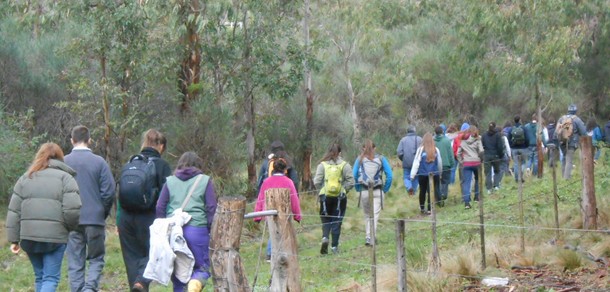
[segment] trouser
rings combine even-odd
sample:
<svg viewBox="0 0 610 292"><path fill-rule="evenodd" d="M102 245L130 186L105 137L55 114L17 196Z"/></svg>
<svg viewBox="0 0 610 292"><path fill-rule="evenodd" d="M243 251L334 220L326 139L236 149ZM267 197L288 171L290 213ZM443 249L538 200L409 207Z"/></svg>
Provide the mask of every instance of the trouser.
<svg viewBox="0 0 610 292"><path fill-rule="evenodd" d="M152 224L155 218L155 212L138 213L130 212L121 209L117 221L117 225L122 254L127 274L129 285L130 288L137 282L142 284L146 289L151 281L143 277L143 274L149 259L150 237L150 233L149 228Z"/></svg>
<svg viewBox="0 0 610 292"><path fill-rule="evenodd" d="M485 180L486 190L490 190L494 187L499 188L499 184L502 178L501 173L501 169L502 159L496 156L485 156L484 165L485 176ZM492 171L493 173L493 179L492 176Z"/></svg>
<svg viewBox="0 0 610 292"><path fill-rule="evenodd" d="M322 224L322 235L324 238L328 238L332 235L331 247L337 247L339 243L343 218L344 218L347 204L347 196L335 197L330 197L326 196L323 202L320 202L320 216Z"/></svg>
<svg viewBox="0 0 610 292"><path fill-rule="evenodd" d="M564 179L570 179L571 177L572 170L573 166L573 157L576 150L575 148L571 147L567 147L567 150L565 144L561 144L561 150L564 154L561 167L562 175Z"/></svg>
<svg viewBox="0 0 610 292"><path fill-rule="evenodd" d="M66 244L61 244L59 247L52 251L43 253L27 253L29 259L33 268L35 276L35 292L55 292L60 281L61 277L61 266L66 248Z"/></svg>
<svg viewBox="0 0 610 292"><path fill-rule="evenodd" d="M536 176L538 172L538 154L537 147L535 146L530 146L528 149L527 168L531 169L532 171L532 175Z"/></svg>
<svg viewBox="0 0 610 292"><path fill-rule="evenodd" d="M209 242L210 240L209 231L207 227L201 227L186 225L183 228L183 234L189 248L193 254L195 262L193 269L193 274L191 275L191 279L195 279L205 283L210 276ZM181 282L172 274L173 292L181 292L185 291L186 283Z"/></svg>
<svg viewBox="0 0 610 292"><path fill-rule="evenodd" d="M512 149L513 165L514 171L515 181L518 182L519 174L522 180L523 180L524 174L524 168L528 154L528 149L514 149L513 151Z"/></svg>
<svg viewBox="0 0 610 292"><path fill-rule="evenodd" d="M414 192L417 191L418 185L418 181L417 179L411 180L410 176L411 170L411 168L403 168L403 178L405 187L408 192L411 188Z"/></svg>
<svg viewBox="0 0 610 292"><path fill-rule="evenodd" d="M420 183L419 200L420 210L423 211L425 210L426 197L428 202L427 205L427 210L429 211L431 210L430 201L431 186L429 184L429 177L426 175L418 175L419 185ZM437 203L441 201L439 183L439 178L438 174L433 176L434 192L435 200Z"/></svg>
<svg viewBox="0 0 610 292"><path fill-rule="evenodd" d="M450 159L453 159L454 161L454 165L452 169L451 167L451 173L450 182L448 183L453 184L455 183L456 171L458 169L459 165L458 160L454 157Z"/></svg>
<svg viewBox="0 0 610 292"><path fill-rule="evenodd" d="M364 215L365 228L366 232L366 237L372 239L371 229L370 222L372 221L376 231L381 208L381 202L383 194L381 189L373 189L373 207L369 203L369 193L368 189L363 189L361 192L361 204ZM373 208L373 216L371 219L370 211L371 206Z"/></svg>
<svg viewBox="0 0 610 292"><path fill-rule="evenodd" d="M446 200L448 197L448 191L451 178L452 169L450 168L444 168L442 171L440 179L440 192L441 200Z"/></svg>
<svg viewBox="0 0 610 292"><path fill-rule="evenodd" d="M474 200L478 202L479 194L479 166L464 166L463 169L464 178L462 184L462 194L464 203L469 204L471 199L470 196L472 179L474 175L475 187L475 193Z"/></svg>
<svg viewBox="0 0 610 292"><path fill-rule="evenodd" d="M103 269L105 264L104 258L105 252L105 227L96 225L81 225L74 231L70 232L67 245L68 265L68 273L71 292L91 291L98 291ZM85 273L87 260L89 263L88 271Z"/></svg>

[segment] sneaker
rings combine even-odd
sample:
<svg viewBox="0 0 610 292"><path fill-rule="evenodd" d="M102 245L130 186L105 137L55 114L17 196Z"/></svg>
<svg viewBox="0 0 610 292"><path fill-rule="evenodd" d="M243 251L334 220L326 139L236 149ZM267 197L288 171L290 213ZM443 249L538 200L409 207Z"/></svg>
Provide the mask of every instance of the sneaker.
<svg viewBox="0 0 610 292"><path fill-rule="evenodd" d="M493 190L489 189L487 191L487 195L491 195L492 191Z"/></svg>
<svg viewBox="0 0 610 292"><path fill-rule="evenodd" d="M471 207L470 203L466 203L465 205L465 209L471 209Z"/></svg>
<svg viewBox="0 0 610 292"><path fill-rule="evenodd" d="M528 177L530 177L532 173L531 169L529 168L527 168L525 172L525 176Z"/></svg>
<svg viewBox="0 0 610 292"><path fill-rule="evenodd" d="M139 282L135 282L131 290L133 292L145 292L147 291L143 284Z"/></svg>
<svg viewBox="0 0 610 292"><path fill-rule="evenodd" d="M496 192L500 191L499 190L499 187L494 187L493 191Z"/></svg>
<svg viewBox="0 0 610 292"><path fill-rule="evenodd" d="M368 236L365 240L365 246L372 246L372 243L370 238Z"/></svg>
<svg viewBox="0 0 610 292"><path fill-rule="evenodd" d="M322 254L328 254L328 246L329 242L328 238L324 237L323 236L320 252Z"/></svg>
<svg viewBox="0 0 610 292"><path fill-rule="evenodd" d="M331 250L334 255L338 254L339 252L338 248L336 245L335 247L331 247Z"/></svg>
<svg viewBox="0 0 610 292"><path fill-rule="evenodd" d="M200 281L196 279L192 279L188 282L187 287L187 291L190 292L201 292L203 289L205 285Z"/></svg>
<svg viewBox="0 0 610 292"><path fill-rule="evenodd" d="M267 255L266 258L266 262L270 263L271 261L271 255Z"/></svg>

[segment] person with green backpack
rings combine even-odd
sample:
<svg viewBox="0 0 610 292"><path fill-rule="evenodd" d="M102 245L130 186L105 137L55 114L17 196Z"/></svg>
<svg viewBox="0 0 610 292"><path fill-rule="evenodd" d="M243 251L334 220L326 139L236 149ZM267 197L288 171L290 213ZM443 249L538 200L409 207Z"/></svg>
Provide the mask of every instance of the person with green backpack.
<svg viewBox="0 0 610 292"><path fill-rule="evenodd" d="M314 186L319 190L320 216L322 224L322 241L320 254L328 254L328 248L330 235L332 235L331 249L334 254L338 253L338 247L341 230L342 221L345 214L347 203L347 193L354 187L354 179L351 165L342 159L341 154L341 146L336 143L332 143L327 152L318 164L314 178Z"/></svg>

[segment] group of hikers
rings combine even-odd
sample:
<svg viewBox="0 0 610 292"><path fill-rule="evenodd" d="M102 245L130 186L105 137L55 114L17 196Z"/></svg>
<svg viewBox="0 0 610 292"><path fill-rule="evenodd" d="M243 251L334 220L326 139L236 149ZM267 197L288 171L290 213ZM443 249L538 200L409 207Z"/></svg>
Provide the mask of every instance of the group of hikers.
<svg viewBox="0 0 610 292"><path fill-rule="evenodd" d="M105 253L105 224L118 192L117 228L130 291L148 291L152 279L162 283L171 280L174 291L201 291L211 276L209 254L210 232L216 209L217 197L212 179L203 173L203 160L194 152L186 152L180 157L174 170L161 156L166 151L167 139L160 131L151 129L143 133L140 153L131 157L116 182L106 161L89 148L91 137L87 127L81 125L73 128L71 134L72 152L66 156L56 143L45 143L40 147L29 168L16 184L9 204L6 223L7 237L13 253L26 252L34 270L36 291L55 291L60 280L63 257L67 253L69 286L72 292L99 291ZM526 125L518 115L502 128L489 121L487 131L481 134L476 126L464 122L459 129L455 124L437 126L433 131L418 137L415 126L408 126L406 135L399 141L396 153L402 164L404 186L409 195L419 194L419 207L422 215L429 215L433 201L442 208L449 195L449 186L459 177L461 194L465 209L471 209L470 201L479 199L480 165L485 173L485 187L488 194L499 191L504 174L510 174L518 184L526 175L536 175L538 171L539 147L559 149L548 153L550 160L560 159L563 178L571 178L573 154L579 146L579 136L591 135L596 151L594 156L597 161L602 142L610 138L610 120L602 131L593 119L586 124L576 115L577 107L570 104L567 114L545 126L534 117ZM347 208L347 194L354 188L358 194L358 205L364 212L365 246L376 245L375 233L385 194L390 190L393 178L392 168L387 158L377 153L373 141L366 138L359 155L352 165L343 158L340 144L332 143L316 168L313 182L318 193L319 213L322 224L321 254L338 253L342 222ZM279 140L270 144L271 153L261 164L258 181L258 196L254 211L266 210L265 197L269 189L289 189L292 218L298 222L302 220L298 190L298 177L291 158ZM173 251L178 249L187 256L186 273L181 262L179 274L174 268ZM172 239L181 238L184 244L167 244L167 238L151 236L151 232L170 234ZM267 245L267 261L272 257L270 240ZM175 224L182 228L170 230ZM429 200L433 189L434 201Z"/></svg>

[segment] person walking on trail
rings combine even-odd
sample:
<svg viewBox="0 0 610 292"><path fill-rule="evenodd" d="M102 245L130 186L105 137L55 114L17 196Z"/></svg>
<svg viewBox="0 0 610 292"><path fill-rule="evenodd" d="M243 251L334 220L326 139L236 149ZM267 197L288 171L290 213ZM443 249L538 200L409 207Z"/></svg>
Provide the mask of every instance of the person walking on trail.
<svg viewBox="0 0 610 292"><path fill-rule="evenodd" d="M159 192L172 172L169 163L160 157L167 148L167 139L164 134L155 129L149 129L143 133L142 139L141 150L138 156L132 156L145 159L147 165L151 163L151 168L155 171L150 173L151 179L150 202L147 202L146 206L131 206L131 204L127 204L129 197L121 198L123 191L119 189L119 200L117 216L117 225L122 255L126 270L129 286L134 291L147 291L151 280L145 278L143 274L149 259L150 239L150 232L149 228L156 217L155 211Z"/></svg>
<svg viewBox="0 0 610 292"><path fill-rule="evenodd" d="M501 132L497 131L496 123L492 121L489 124L488 131L483 135L481 140L484 151L484 161L485 183L487 194L492 194L490 192L499 190L500 183L502 178L501 173L501 165L504 158L504 140ZM492 176L492 170L493 172L493 179Z"/></svg>
<svg viewBox="0 0 610 292"><path fill-rule="evenodd" d="M114 202L115 194L115 181L109 166L101 156L95 154L88 147L90 143L90 133L87 127L80 125L73 128L71 132L72 152L65 156L65 163L77 172L76 179L79 187L82 204L78 228L70 233L67 247L68 273L71 292L92 291L98 291L105 263L105 223Z"/></svg>
<svg viewBox="0 0 610 292"><path fill-rule="evenodd" d="M596 163L599 158L601 154L601 145L600 145L603 141L603 135L601 130L598 124L597 123L595 118L590 118L587 123L586 127L587 133L588 136L592 137L592 144L594 148L594 163Z"/></svg>
<svg viewBox="0 0 610 292"><path fill-rule="evenodd" d="M461 126L457 136L456 137L453 141L452 148L453 146L453 152L456 159L457 161L457 153L462 141L466 139L465 136L469 135L468 131L470 127L470 123L464 122ZM463 170L463 165L462 165L458 163L457 171L458 173L460 185L461 186L463 182L464 177Z"/></svg>
<svg viewBox="0 0 610 292"><path fill-rule="evenodd" d="M451 145L451 141L447 138L443 132L443 130L440 126L435 128L435 132L434 141L436 147L440 152L440 156L442 160L442 169L440 177L440 204L444 206L444 203L448 197L448 192L451 176L451 172L455 165L455 161Z"/></svg>
<svg viewBox="0 0 610 292"><path fill-rule="evenodd" d="M314 178L314 184L316 189L320 189L319 195L320 211L320 216L322 224L322 240L320 254L328 254L328 248L330 235L332 235L331 249L334 254L338 253L338 249L342 222L345 215L347 204L347 193L354 187L354 179L351 165L342 159L341 154L341 146L333 142L319 164L318 164Z"/></svg>
<svg viewBox="0 0 610 292"><path fill-rule="evenodd" d="M451 123L448 128L445 135L450 141L450 143L452 151L453 167L451 169L451 173L450 177L449 184L453 184L455 183L455 179L457 167L458 165L457 160L455 156L455 153L453 153L453 146L455 139L459 134L456 123Z"/></svg>
<svg viewBox="0 0 610 292"><path fill-rule="evenodd" d="M562 178L570 180L573 166L573 157L575 152L579 145L579 137L587 134L584 123L576 114L578 107L574 104L569 105L567 114L559 118L556 124L556 128L553 136L558 139L560 148L564 157L562 161Z"/></svg>
<svg viewBox="0 0 610 292"><path fill-rule="evenodd" d="M76 172L63 162L65 156L59 145L52 143L44 143L39 149L26 173L20 177L13 189L8 208L6 219L6 233L11 252L16 255L24 249L31 263L35 276L34 285L35 291L43 291L47 292L56 291L61 279L61 267L67 244L69 232L78 228L81 204L78 185L74 177Z"/></svg>
<svg viewBox="0 0 610 292"><path fill-rule="evenodd" d="M531 122L527 123L524 127L527 142L528 146L528 153L526 167L526 174L536 176L538 175L538 158L537 133L539 125L538 121L536 119L537 115L533 113Z"/></svg>
<svg viewBox="0 0 610 292"><path fill-rule="evenodd" d="M298 196L298 186L299 184L297 171L293 166L291 157L286 153L284 144L281 141L277 140L270 143L270 149L271 153L264 159L261 165L259 172L257 190L259 193L263 183L267 178L271 176L274 171L274 161L278 159L283 159L287 166L284 171L286 176L292 181ZM269 239L266 249L266 258L269 262L271 258L271 252L272 248L271 244L271 240Z"/></svg>
<svg viewBox="0 0 610 292"><path fill-rule="evenodd" d="M365 246L372 246L376 239L372 233L370 224L372 220L376 231L380 212L383 206L384 194L389 191L392 183L393 173L390 165L387 159L382 155L377 155L375 145L370 139L366 139L363 146L361 155L355 161L353 169L353 175L356 182L355 187L360 194L359 206L362 205L362 209L364 213L366 234L365 241ZM369 196L373 195L373 205L369 205ZM373 193L369 194L369 187L373 187ZM371 207L372 209L373 217L371 217ZM382 175L385 174L385 182Z"/></svg>
<svg viewBox="0 0 610 292"><path fill-rule="evenodd" d="M299 183L298 178L298 174L296 170L293 166L291 157L286 153L284 145L281 141L277 140L270 143L270 154L263 161L260 168L257 183L257 190L260 190L262 184L265 179L270 176L270 173L273 172L273 165L272 163L275 159L280 157L284 159L288 165L287 166L286 173L287 177L292 180L298 193L298 187Z"/></svg>
<svg viewBox="0 0 610 292"><path fill-rule="evenodd" d="M504 131L499 127L497 127L495 131L501 134L504 147L504 152L501 161L500 169L501 169L498 180L500 188L502 181L506 174L511 175L509 164L511 160L511 150L508 139Z"/></svg>
<svg viewBox="0 0 610 292"><path fill-rule="evenodd" d="M421 146L417 150L410 177L419 181L420 188L419 195L419 200L420 212L425 215L430 214L431 206L431 189L432 187L429 182L429 174L433 175L434 192L435 202L441 206L443 206L443 201L441 200L439 179L443 166L441 153L435 145L434 140L431 133L426 133L423 137ZM427 199L427 208L426 205L426 197Z"/></svg>
<svg viewBox="0 0 610 292"><path fill-rule="evenodd" d="M480 137L476 126L471 126L465 134L458 150L458 155L457 153L458 160L463 169L464 178L461 184L463 200L465 205L465 209L471 209L470 201L471 199L470 195L472 179L474 175L475 187L474 185L475 191L474 201L479 201L479 195L479 167L483 161L484 151Z"/></svg>
<svg viewBox="0 0 610 292"><path fill-rule="evenodd" d="M210 277L210 265L209 252L210 232L217 206L216 195L212 178L202 173L203 161L195 152L185 152L179 159L173 176L168 177L166 182L161 191L156 207L156 218L166 218L183 205L192 187L196 187L182 210L190 215L191 219L183 226L183 234L188 247L193 254L195 262L190 282L186 283L181 282L175 275L172 276L173 290L177 292L185 291L186 286L188 292L200 292Z"/></svg>
<svg viewBox="0 0 610 292"><path fill-rule="evenodd" d="M290 201L292 214L295 221L300 222L302 218L299 197L296 189L292 180L286 176L286 173L288 165L287 161L283 158L278 158L272 161L273 171L271 175L264 180L258 193L258 197L256 202L254 211L257 212L267 210L265 203L266 201L266 192L271 189L281 188L290 190ZM268 242L268 248L267 261L271 262L271 246ZM253 221L260 222L263 218L261 217L256 217Z"/></svg>
<svg viewBox="0 0 610 292"><path fill-rule="evenodd" d="M417 191L418 185L418 180L411 180L410 175L416 151L420 147L422 142L422 138L416 135L416 128L413 124L407 127L407 135L402 138L399 143L397 149L397 154L398 158L402 161L403 173L403 178L405 187L409 195L414 195L415 191Z"/></svg>
<svg viewBox="0 0 610 292"><path fill-rule="evenodd" d="M508 136L509 144L511 148L513 161L513 174L516 182L518 183L520 176L522 183L524 175L526 160L529 154L527 136L524 127L521 123L521 118L518 114L514 118L514 124L511 128Z"/></svg>

